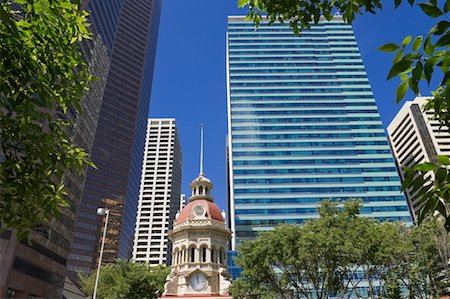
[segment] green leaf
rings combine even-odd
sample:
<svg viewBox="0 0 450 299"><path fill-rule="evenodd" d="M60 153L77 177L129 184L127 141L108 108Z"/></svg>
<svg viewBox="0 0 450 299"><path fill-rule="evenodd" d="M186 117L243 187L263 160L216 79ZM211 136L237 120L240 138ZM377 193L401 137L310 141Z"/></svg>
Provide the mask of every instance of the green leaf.
<svg viewBox="0 0 450 299"><path fill-rule="evenodd" d="M412 195L414 193L421 188L422 188L425 182L422 176L419 175L414 182L412 192L411 191Z"/></svg>
<svg viewBox="0 0 450 299"><path fill-rule="evenodd" d="M447 174L447 170L445 168L441 168L436 171L436 178L439 183L442 183L445 179Z"/></svg>
<svg viewBox="0 0 450 299"><path fill-rule="evenodd" d="M423 37L421 36L417 36L414 41L412 47L413 51L417 51L420 47L422 45Z"/></svg>
<svg viewBox="0 0 450 299"><path fill-rule="evenodd" d="M450 22L449 22L445 20L441 21L437 24L430 30L429 34L440 35L441 35L447 30L450 25Z"/></svg>
<svg viewBox="0 0 450 299"><path fill-rule="evenodd" d="M413 169L417 171L426 172L434 170L435 170L440 167L439 166L433 163L429 162L425 162L414 166Z"/></svg>
<svg viewBox="0 0 450 299"><path fill-rule="evenodd" d="M448 13L450 10L450 0L447 0L445 4L444 11L444 13Z"/></svg>
<svg viewBox="0 0 450 299"><path fill-rule="evenodd" d="M410 60L402 60L394 64L389 73L387 79L388 80L395 76L409 69L412 64L412 61Z"/></svg>
<svg viewBox="0 0 450 299"><path fill-rule="evenodd" d="M446 72L444 77L441 83L441 86L449 85L450 83L450 73L448 72Z"/></svg>
<svg viewBox="0 0 450 299"><path fill-rule="evenodd" d="M412 78L417 81L419 81L421 77L423 69L423 65L421 61L418 61L415 68L413 69L412 74Z"/></svg>
<svg viewBox="0 0 450 299"><path fill-rule="evenodd" d="M407 36L403 39L402 43L402 47L406 47L411 42L412 38L412 36L410 35L408 36Z"/></svg>
<svg viewBox="0 0 450 299"><path fill-rule="evenodd" d="M430 84L432 76L432 74L434 70L435 60L431 58L430 58L425 61L424 71L425 77L428 83L429 84Z"/></svg>
<svg viewBox="0 0 450 299"><path fill-rule="evenodd" d="M398 52L394 58L393 63L393 65L401 60L402 60L404 52L403 48L402 50L398 51Z"/></svg>
<svg viewBox="0 0 450 299"><path fill-rule="evenodd" d="M74 5L69 2L62 1L60 4L60 7L66 9L72 9L72 10L74 9Z"/></svg>
<svg viewBox="0 0 450 299"><path fill-rule="evenodd" d="M450 32L448 32L443 36L436 42L435 47L439 47L448 46L450 41Z"/></svg>
<svg viewBox="0 0 450 299"><path fill-rule="evenodd" d="M437 205L438 199L435 197L430 197L425 203L421 209L420 209L418 217L418 222L419 224L422 223L425 218L430 215L431 212L435 210L435 208Z"/></svg>
<svg viewBox="0 0 450 299"><path fill-rule="evenodd" d="M411 78L410 79L409 84L414 93L417 94L419 93L418 83L420 80L422 75L423 67L421 61L418 61L415 68L413 69Z"/></svg>
<svg viewBox="0 0 450 299"><path fill-rule="evenodd" d="M407 167L403 167L406 173L405 179L403 181L402 185L402 189L404 190L408 189L411 185L414 178L414 171L411 169Z"/></svg>
<svg viewBox="0 0 450 299"><path fill-rule="evenodd" d="M378 50L386 52L393 52L401 48L399 47L401 46L399 46L394 43L389 43L384 45L383 45L378 48Z"/></svg>
<svg viewBox="0 0 450 299"><path fill-rule="evenodd" d="M261 5L260 0L254 0L250 3L258 10L261 10Z"/></svg>
<svg viewBox="0 0 450 299"><path fill-rule="evenodd" d="M414 195L412 199L413 201L417 200L420 204L423 204L427 199L429 197L433 194L432 193L430 190L433 186L432 184L428 184L423 186L420 188L418 193Z"/></svg>
<svg viewBox="0 0 450 299"><path fill-rule="evenodd" d="M439 155L435 158L443 165L450 165L450 158L447 156L443 155Z"/></svg>
<svg viewBox="0 0 450 299"><path fill-rule="evenodd" d="M426 36L428 37L425 40L424 49L424 53L431 56L432 55L434 51L434 47L432 43L431 37L430 36Z"/></svg>
<svg viewBox="0 0 450 299"><path fill-rule="evenodd" d="M395 8L396 8L401 4L402 0L397 0L393 1L395 2Z"/></svg>
<svg viewBox="0 0 450 299"><path fill-rule="evenodd" d="M403 99L407 91L408 87L408 81L406 80L399 84L398 88L397 89L396 96L396 100L397 104Z"/></svg>
<svg viewBox="0 0 450 299"><path fill-rule="evenodd" d="M439 200L438 198L437 203L435 207L435 211L438 211L443 217L447 217L446 205L445 204L440 198Z"/></svg>
<svg viewBox="0 0 450 299"><path fill-rule="evenodd" d="M408 83L411 90L417 95L418 93L418 81L413 79L412 76L410 79L409 77Z"/></svg>
<svg viewBox="0 0 450 299"><path fill-rule="evenodd" d="M430 3L419 3L419 5L424 13L434 18L441 16L443 13L438 7Z"/></svg>

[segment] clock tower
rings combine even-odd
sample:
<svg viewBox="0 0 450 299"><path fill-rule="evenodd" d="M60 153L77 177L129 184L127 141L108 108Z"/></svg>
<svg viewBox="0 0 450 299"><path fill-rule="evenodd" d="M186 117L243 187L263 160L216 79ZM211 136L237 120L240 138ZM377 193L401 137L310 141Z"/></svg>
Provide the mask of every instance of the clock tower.
<svg viewBox="0 0 450 299"><path fill-rule="evenodd" d="M214 202L213 198L210 193L214 185L203 175L201 166L200 174L190 185L192 192L188 205L177 215L173 228L168 234L173 244L172 261L172 268L165 286L165 291L162 298L221 298L233 298L228 293L228 289L231 285L227 272L227 253L228 243L232 234L226 225L225 216Z"/></svg>

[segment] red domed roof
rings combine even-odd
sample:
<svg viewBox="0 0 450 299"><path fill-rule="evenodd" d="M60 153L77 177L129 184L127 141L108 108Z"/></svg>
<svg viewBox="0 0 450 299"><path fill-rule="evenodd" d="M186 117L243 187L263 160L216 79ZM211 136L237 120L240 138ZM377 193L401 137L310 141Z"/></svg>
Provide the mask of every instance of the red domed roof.
<svg viewBox="0 0 450 299"><path fill-rule="evenodd" d="M208 200L204 199L197 199L190 202L180 213L175 222L177 224L187 220L198 219L205 219L203 218L211 219L223 222L226 222L218 206L214 203ZM204 211L203 215L195 211L201 211L201 209L195 209L200 206Z"/></svg>

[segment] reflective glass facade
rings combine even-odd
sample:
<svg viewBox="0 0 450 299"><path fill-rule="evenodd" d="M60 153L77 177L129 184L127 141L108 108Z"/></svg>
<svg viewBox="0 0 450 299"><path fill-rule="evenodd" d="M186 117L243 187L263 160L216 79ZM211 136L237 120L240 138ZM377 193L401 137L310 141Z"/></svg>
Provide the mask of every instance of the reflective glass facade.
<svg viewBox="0 0 450 299"><path fill-rule="evenodd" d="M65 298L65 292L64 288L67 264L70 257L71 246L77 213L85 181L87 164L80 175L76 169L66 171L64 179L65 190L67 194L65 199L68 203L68 207L61 210L60 216L52 219L48 223L39 225L31 232L31 242L18 242L15 233L8 231L0 232L0 242L5 250L1 252L0 283L0 298L10 298L14 297L27 298ZM89 90L85 92L80 102L82 112L78 113L74 107L68 107L66 117L73 124L65 129L67 134L75 145L82 148L90 154L92 148L100 110L102 103L110 61L108 55L108 49L100 35L96 33L90 40L84 40L79 49L88 65L90 73L100 79L89 83Z"/></svg>
<svg viewBox="0 0 450 299"><path fill-rule="evenodd" d="M400 182L352 28L337 18L330 22L324 21L303 32L300 36L295 36L287 25L275 24L269 26L263 23L257 29L242 17L228 17L227 55L228 89L228 156L230 225L234 232L233 248L241 241L255 237L259 232L269 230L278 223L299 223L318 216L316 208L319 202L326 199L340 199L359 198L363 200L362 215L384 220L411 221L406 199L400 190Z"/></svg>
<svg viewBox="0 0 450 299"><path fill-rule="evenodd" d="M90 12L90 18L94 33L101 38L107 48L109 65L97 126L95 131L91 157L98 169L88 169L84 188L79 195L81 201L74 227L74 238L71 248L67 268L71 277L76 280L76 271L88 272L95 267L98 260L103 219L96 214L97 207L104 206L114 210L115 216L108 224L107 241L103 257L103 263L113 262L117 258L127 258L131 257L138 198L139 186L151 89L162 0L113 0L109 1L91 0L84 3Z"/></svg>

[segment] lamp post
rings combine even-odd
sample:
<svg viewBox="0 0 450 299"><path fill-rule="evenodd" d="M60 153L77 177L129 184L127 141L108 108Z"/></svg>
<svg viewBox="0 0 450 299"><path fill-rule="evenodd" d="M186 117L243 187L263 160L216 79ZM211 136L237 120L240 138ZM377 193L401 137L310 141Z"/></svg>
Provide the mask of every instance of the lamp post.
<svg viewBox="0 0 450 299"><path fill-rule="evenodd" d="M106 215L105 223L103 233L101 245L99 260L98 264L96 277L95 284L94 288L93 299L96 299L97 290L98 286L100 270L101 266L103 252L106 235L108 222L109 214L109 210L105 208L98 208L97 211L97 215L104 216Z"/></svg>

